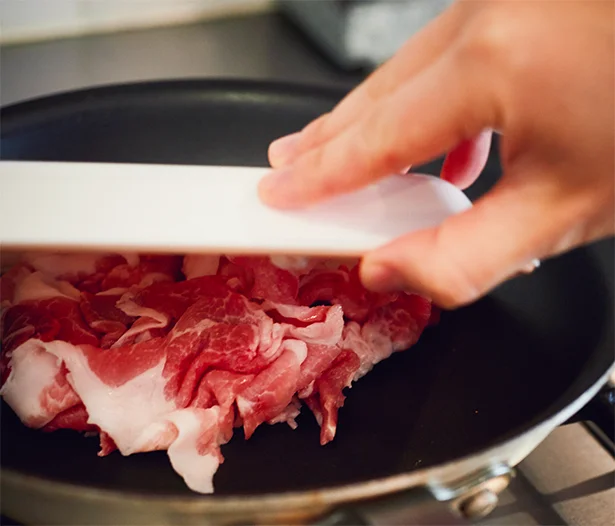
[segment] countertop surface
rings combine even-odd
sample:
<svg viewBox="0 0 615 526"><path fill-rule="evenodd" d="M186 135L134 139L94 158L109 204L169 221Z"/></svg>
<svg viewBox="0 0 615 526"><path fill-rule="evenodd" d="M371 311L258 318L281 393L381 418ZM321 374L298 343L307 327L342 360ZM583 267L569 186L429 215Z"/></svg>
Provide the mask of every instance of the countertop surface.
<svg viewBox="0 0 615 526"><path fill-rule="evenodd" d="M289 24L276 14L260 14L174 27L124 32L0 47L0 103L4 105L54 92L102 84L160 79L203 78L242 78L342 86L349 88L363 77L359 74L349 74L339 71L322 56Z"/></svg>
<svg viewBox="0 0 615 526"><path fill-rule="evenodd" d="M0 102L4 105L55 92L110 83L173 78L242 78L289 81L325 85L337 85L349 88L362 79L361 75L341 72L327 62L292 26L275 14L262 14L191 25L58 40L0 48ZM614 483L615 461L579 423L557 429L521 464L518 475L502 498L500 507L483 523L496 525L541 524L569 524L595 526L615 524L615 494Z"/></svg>

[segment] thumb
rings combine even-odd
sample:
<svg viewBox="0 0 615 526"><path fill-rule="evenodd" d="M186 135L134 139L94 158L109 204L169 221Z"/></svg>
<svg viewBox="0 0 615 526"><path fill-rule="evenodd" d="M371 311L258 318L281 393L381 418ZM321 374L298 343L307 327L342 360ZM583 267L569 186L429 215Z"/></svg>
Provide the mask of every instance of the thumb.
<svg viewBox="0 0 615 526"><path fill-rule="evenodd" d="M522 182L510 183L503 181L467 211L449 218L438 227L408 234L366 255L361 263L361 279L366 287L376 291L409 290L425 295L444 308L454 308L474 301L505 280L531 267L535 259L560 251L581 241L582 234L575 236L575 224L582 213L576 201L567 202L545 190L539 190L541 185L529 185ZM523 177L527 181L533 178Z"/></svg>

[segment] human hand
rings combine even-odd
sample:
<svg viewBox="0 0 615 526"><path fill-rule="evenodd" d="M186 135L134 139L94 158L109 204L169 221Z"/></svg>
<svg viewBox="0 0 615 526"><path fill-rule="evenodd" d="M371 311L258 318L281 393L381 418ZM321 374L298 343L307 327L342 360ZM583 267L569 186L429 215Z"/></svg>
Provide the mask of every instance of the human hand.
<svg viewBox="0 0 615 526"><path fill-rule="evenodd" d="M299 208L365 185L382 177L449 153L440 176L464 189L473 182L485 165L493 129L501 133L501 162L504 174L498 184L469 210L452 217L438 227L409 234L364 256L360 274L365 285L374 290L406 289L424 293L442 307L451 308L472 302L537 259L543 259L615 233L615 80L614 1L557 1L458 1L404 45L398 53L345 98L331 113L324 115L298 133L271 143L269 155L273 171L262 182L259 189L263 202L278 208Z"/></svg>

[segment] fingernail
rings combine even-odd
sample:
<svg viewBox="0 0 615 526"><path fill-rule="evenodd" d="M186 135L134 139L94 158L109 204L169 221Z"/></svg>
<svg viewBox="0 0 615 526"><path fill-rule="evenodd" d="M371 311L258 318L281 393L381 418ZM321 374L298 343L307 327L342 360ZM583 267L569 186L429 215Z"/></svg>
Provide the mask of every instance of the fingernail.
<svg viewBox="0 0 615 526"><path fill-rule="evenodd" d="M269 147L269 156L271 161L277 164L283 162L292 157L299 142L300 132L297 132L292 134L282 137L272 142Z"/></svg>
<svg viewBox="0 0 615 526"><path fill-rule="evenodd" d="M533 272L535 270L540 267L540 261L541 260L535 259L529 263L523 267L522 266L521 272L528 274Z"/></svg>
<svg viewBox="0 0 615 526"><path fill-rule="evenodd" d="M361 280L365 287L373 291L383 293L403 290L405 286L403 277L393 268L388 265L376 262L365 262L360 268Z"/></svg>
<svg viewBox="0 0 615 526"><path fill-rule="evenodd" d="M531 274L538 268L540 267L540 260L534 259L529 263L523 266L511 276L514 278L524 276Z"/></svg>

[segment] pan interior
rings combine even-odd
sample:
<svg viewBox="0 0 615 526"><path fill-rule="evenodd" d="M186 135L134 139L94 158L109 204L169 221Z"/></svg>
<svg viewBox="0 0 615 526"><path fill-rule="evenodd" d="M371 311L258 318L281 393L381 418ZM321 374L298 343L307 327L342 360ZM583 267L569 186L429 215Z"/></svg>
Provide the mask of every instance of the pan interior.
<svg viewBox="0 0 615 526"><path fill-rule="evenodd" d="M358 482L440 464L477 451L517 435L570 403L596 381L612 362L613 336L613 243L609 241L548 261L534 274L512 280L476 304L443 315L440 325L427 331L417 346L382 363L347 392L346 404L340 412L338 434L333 443L320 447L318 426L306 410L299 419L299 428L294 431L284 425L263 426L246 442L240 431L222 451L226 459L214 479L217 494L256 494L307 489ZM149 84L91 90L28 103L2 110L2 158L118 162L150 162L265 165L268 141L299 128L334 105L343 94L308 88L197 81ZM118 453L99 459L97 439L66 431L45 434L25 428L3 402L2 409L1 465L6 469L79 485L150 494L192 495L161 452L123 457ZM480 183L471 192L473 198L486 190L500 175L495 150ZM428 172L437 173L438 163L425 167Z"/></svg>

